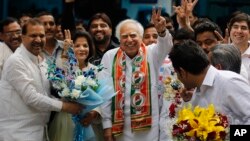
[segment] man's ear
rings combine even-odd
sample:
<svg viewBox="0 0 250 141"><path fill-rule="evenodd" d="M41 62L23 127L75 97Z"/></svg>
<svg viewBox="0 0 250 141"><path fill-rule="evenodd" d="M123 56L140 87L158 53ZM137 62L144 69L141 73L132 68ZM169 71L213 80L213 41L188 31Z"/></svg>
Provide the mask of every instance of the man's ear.
<svg viewBox="0 0 250 141"><path fill-rule="evenodd" d="M185 71L181 66L179 70L180 77L182 77L186 75L187 73L186 69Z"/></svg>
<svg viewBox="0 0 250 141"><path fill-rule="evenodd" d="M213 66L219 70L222 70L222 68L221 64L215 64L217 65Z"/></svg>

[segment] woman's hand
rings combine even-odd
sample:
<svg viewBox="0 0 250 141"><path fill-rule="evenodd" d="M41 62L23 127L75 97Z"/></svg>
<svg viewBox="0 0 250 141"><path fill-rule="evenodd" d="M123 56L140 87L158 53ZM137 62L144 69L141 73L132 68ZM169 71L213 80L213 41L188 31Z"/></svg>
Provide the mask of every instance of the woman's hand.
<svg viewBox="0 0 250 141"><path fill-rule="evenodd" d="M65 29L64 32L65 39L63 45L63 55L68 55L66 54L68 49L68 48L73 46L73 42L71 38L71 35L70 30Z"/></svg>
<svg viewBox="0 0 250 141"><path fill-rule="evenodd" d="M81 118L81 124L84 126L89 126L92 122L94 120L99 116L99 113L96 111L93 110L88 113L86 115L82 120Z"/></svg>

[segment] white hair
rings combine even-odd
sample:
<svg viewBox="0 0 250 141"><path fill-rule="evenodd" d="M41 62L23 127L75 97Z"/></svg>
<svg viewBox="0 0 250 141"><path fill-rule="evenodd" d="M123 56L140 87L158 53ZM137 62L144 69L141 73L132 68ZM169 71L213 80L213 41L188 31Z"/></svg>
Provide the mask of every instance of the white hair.
<svg viewBox="0 0 250 141"><path fill-rule="evenodd" d="M116 30L115 35L120 42L120 34L121 26L122 28L125 24L130 23L132 23L136 25L138 27L137 30L139 31L137 31L140 37L142 38L143 36L144 29L142 25L138 21L131 19L127 19L122 21L116 26Z"/></svg>

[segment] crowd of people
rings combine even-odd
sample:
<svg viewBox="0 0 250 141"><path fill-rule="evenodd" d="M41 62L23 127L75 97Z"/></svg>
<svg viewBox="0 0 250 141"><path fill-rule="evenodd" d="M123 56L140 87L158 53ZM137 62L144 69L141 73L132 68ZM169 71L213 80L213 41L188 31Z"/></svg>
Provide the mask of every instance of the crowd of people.
<svg viewBox="0 0 250 141"><path fill-rule="evenodd" d="M97 13L90 18L87 25L81 24L74 19L73 8L74 0L65 0L65 4L62 19L58 21L50 12L41 12L34 16L25 13L18 19L11 17L2 20L0 26L0 141L73 141L74 131L74 125L71 115L79 114L85 106L74 102L66 101L60 97L47 78L48 66L45 61L54 58L57 67L64 68L68 57L67 50L72 47L78 65L76 69L84 70L101 65L105 68L97 78L112 77L114 90L116 94L112 99L87 113L80 121L83 127L92 126L96 137L90 140L103 141L171 141L172 139L165 129L168 127L170 101L163 96L166 90L164 82L168 76L175 74L182 83L182 87L179 91L183 105L190 103L194 106L206 107L210 104L214 105L216 110L229 118L229 124L250 124L250 66L250 16L246 13L239 11L233 13L224 35L218 25L209 19L196 17L193 10L198 1L183 0L180 6L173 6L178 24L174 25L170 17L162 16L160 7L152 8L152 15L149 24L143 27L139 22L133 19L124 19L114 28L110 17L104 13ZM118 41L114 41L114 35Z"/></svg>

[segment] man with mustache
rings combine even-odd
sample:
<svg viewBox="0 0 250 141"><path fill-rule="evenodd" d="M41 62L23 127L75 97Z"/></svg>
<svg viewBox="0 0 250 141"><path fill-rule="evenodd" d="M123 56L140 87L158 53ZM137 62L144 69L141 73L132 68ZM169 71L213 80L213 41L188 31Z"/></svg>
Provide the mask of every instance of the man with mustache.
<svg viewBox="0 0 250 141"><path fill-rule="evenodd" d="M95 54L97 55L90 57L89 62L95 65L99 65L104 54L105 53L109 50L118 47L116 43L112 41L112 24L111 20L107 14L103 13L95 13L90 19L88 23L87 28L88 31L91 35L93 39L95 47L96 52ZM73 13L74 9L75 0L64 0L64 7L62 19L62 28L65 29L70 29L72 33L76 30L76 25L75 18Z"/></svg>
<svg viewBox="0 0 250 141"><path fill-rule="evenodd" d="M8 17L10 18L7 18L1 22L0 30L1 36L2 34L1 38L3 39L3 43L0 44L0 51L1 49L0 56L0 78L1 80L1 75L3 67L4 64L8 57L15 52L16 49L20 46L22 42L21 35L21 27L18 23L18 20L14 18Z"/></svg>
<svg viewBox="0 0 250 141"><path fill-rule="evenodd" d="M194 27L195 40L204 51L208 54L211 48L218 44L220 44L220 41L222 41L222 38L221 40L220 35L222 35L222 32L218 25L215 23L207 21L205 21L198 24Z"/></svg>
<svg viewBox="0 0 250 141"><path fill-rule="evenodd" d="M45 46L43 49L42 53L45 58L48 59L56 58L56 65L59 67L63 67L59 65L63 64L61 62L61 56L63 49L63 41L58 40L55 38L56 30L56 26L54 17L51 13L47 12L44 11L44 12L39 13L36 17L42 22L45 28L45 32L46 42Z"/></svg>
<svg viewBox="0 0 250 141"><path fill-rule="evenodd" d="M88 30L92 37L95 45L96 51L96 56L90 58L90 62L95 65L99 65L104 54L105 53L109 50L118 47L118 45L113 42L111 38L112 34L112 24L110 18L104 13L96 13L95 15L91 17L88 26Z"/></svg>
<svg viewBox="0 0 250 141"><path fill-rule="evenodd" d="M0 112L1 110L0 119L0 140L3 141L36 141L45 141L46 133L46 126L50 116L51 111L61 111L76 114L80 113L82 107L78 104L69 102L65 102L50 98L50 84L46 76L47 67L45 62L39 55L46 42L44 26L38 19L31 19L23 26L22 37L23 45L21 45L13 55L11 55L4 65L2 79L0 82Z"/></svg>

